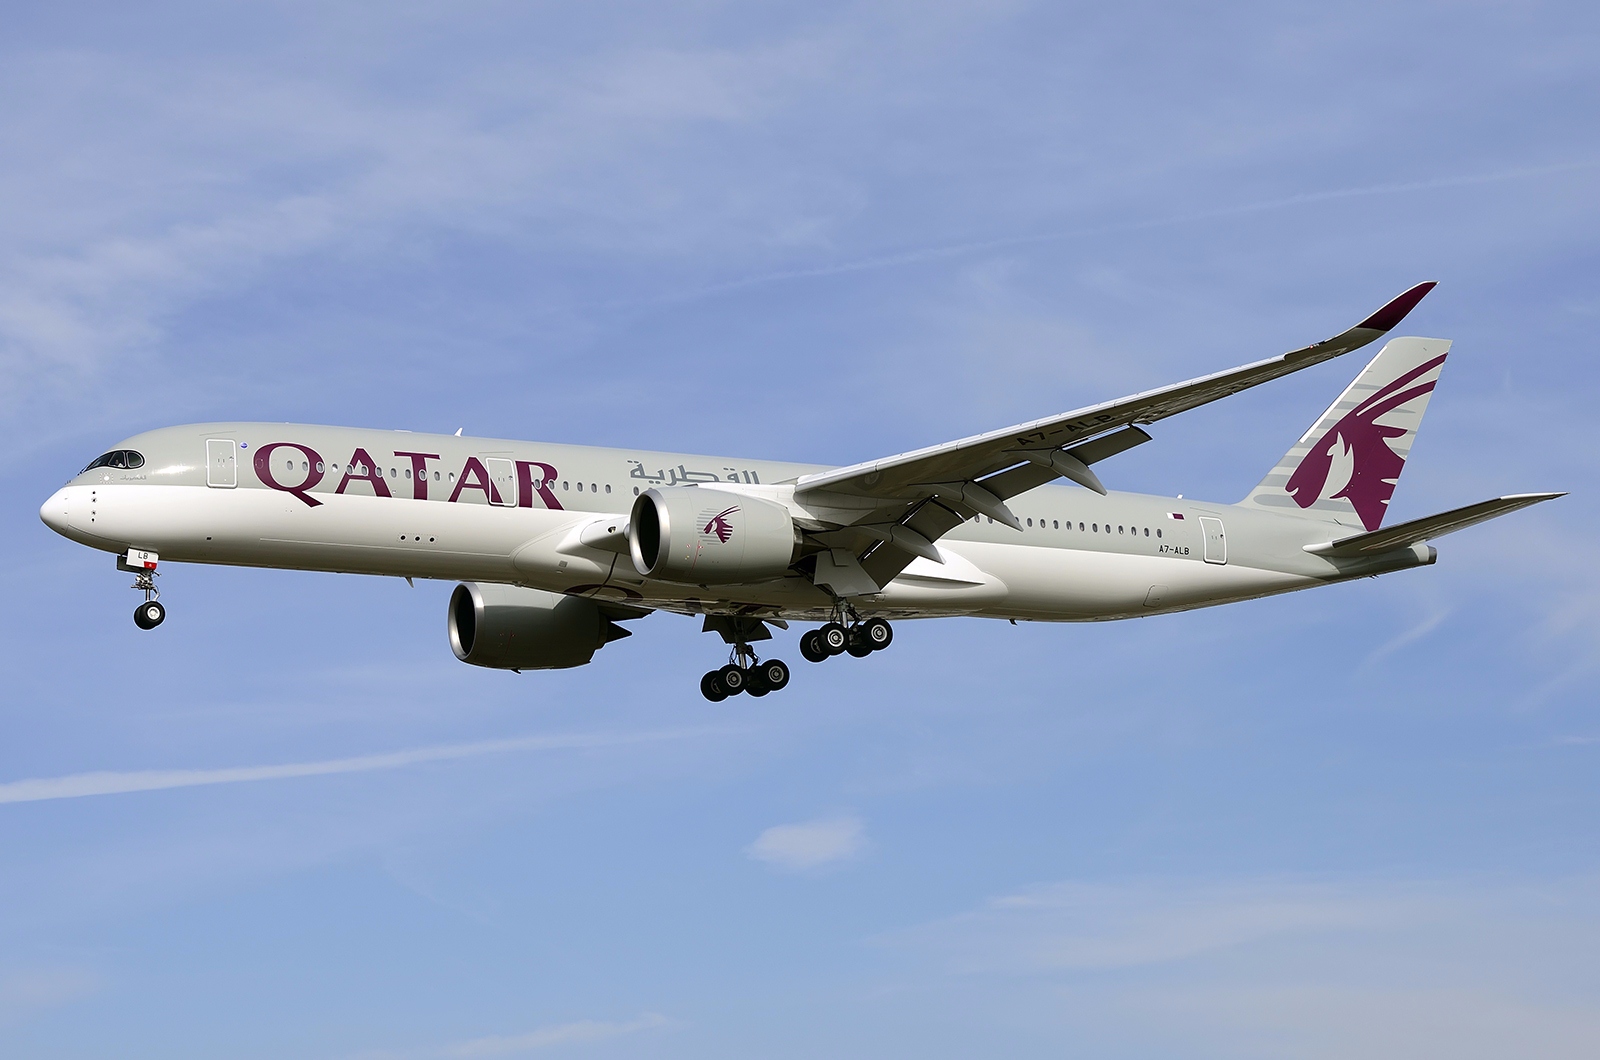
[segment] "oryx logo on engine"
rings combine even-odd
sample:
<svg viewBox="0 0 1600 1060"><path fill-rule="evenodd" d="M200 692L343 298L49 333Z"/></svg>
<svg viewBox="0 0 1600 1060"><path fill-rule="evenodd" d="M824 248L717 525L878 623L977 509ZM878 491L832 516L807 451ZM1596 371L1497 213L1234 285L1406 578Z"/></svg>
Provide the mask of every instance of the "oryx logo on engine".
<svg viewBox="0 0 1600 1060"><path fill-rule="evenodd" d="M734 532L734 526L727 518L740 511L740 507L735 505L718 512L708 509L702 512L700 518L706 521L699 531L703 537L715 537L724 545L730 540Z"/></svg>

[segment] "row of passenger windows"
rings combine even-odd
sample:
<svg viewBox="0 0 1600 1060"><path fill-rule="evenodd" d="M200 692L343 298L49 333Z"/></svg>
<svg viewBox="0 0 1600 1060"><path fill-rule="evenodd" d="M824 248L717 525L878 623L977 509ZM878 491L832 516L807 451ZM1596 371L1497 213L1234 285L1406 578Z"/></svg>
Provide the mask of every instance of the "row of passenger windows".
<svg viewBox="0 0 1600 1060"><path fill-rule="evenodd" d="M1040 518L1036 521L1038 529L1074 530L1073 520L1066 520L1063 528L1062 520L1047 520ZM1076 531L1113 534L1112 524L1101 524L1094 522L1086 524L1080 521L1076 525ZM1151 537L1153 532L1150 528L1130 527L1124 524L1115 526L1115 534L1138 536ZM1032 517L1025 519L1025 523L1028 528L1035 528L1036 522ZM1156 538L1162 538L1163 532L1158 528L1153 531ZM977 515L974 521L985 518L993 525L994 519Z"/></svg>
<svg viewBox="0 0 1600 1060"><path fill-rule="evenodd" d="M401 469L391 466L388 470L388 477L410 480L413 476L410 468ZM340 465L336 463L326 464L319 460L316 464L316 470L319 474L329 471L336 474L340 473ZM365 464L347 465L347 471L359 477L369 476L369 469ZM440 471L433 471L432 481L455 481L456 477L454 472L448 472L442 480ZM537 479L532 482L533 489L543 488L547 485L554 489L555 480L546 481ZM600 493L602 488L599 484L590 483L586 485L589 493ZM296 461L285 460L285 470L292 472L296 469ZM309 472L309 461L298 461L299 471ZM565 480L560 483L563 490L569 490L573 484L570 480ZM577 492L585 492L585 483L578 481L576 485ZM607 484L602 487L605 494L611 494L612 486ZM129 466L136 467L143 463L141 456L138 464L125 465L119 464L110 466ZM101 462L97 461L92 467L102 466ZM108 458L102 457L102 461Z"/></svg>

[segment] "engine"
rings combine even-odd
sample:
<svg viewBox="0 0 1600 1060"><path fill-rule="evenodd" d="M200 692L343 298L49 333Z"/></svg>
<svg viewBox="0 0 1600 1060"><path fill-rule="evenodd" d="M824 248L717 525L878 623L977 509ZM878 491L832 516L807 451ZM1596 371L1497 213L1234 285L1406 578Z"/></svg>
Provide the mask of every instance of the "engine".
<svg viewBox="0 0 1600 1060"><path fill-rule="evenodd" d="M796 556L800 535L786 507L768 500L699 486L650 489L639 496L633 506L627 535L635 568L646 577L702 585L759 582L782 576Z"/></svg>
<svg viewBox="0 0 1600 1060"><path fill-rule="evenodd" d="M451 597L448 612L448 633L455 656L463 662L484 667L519 670L568 668L590 663L593 653L608 642L632 635L604 612L605 604L584 598L507 585L468 582L457 585Z"/></svg>

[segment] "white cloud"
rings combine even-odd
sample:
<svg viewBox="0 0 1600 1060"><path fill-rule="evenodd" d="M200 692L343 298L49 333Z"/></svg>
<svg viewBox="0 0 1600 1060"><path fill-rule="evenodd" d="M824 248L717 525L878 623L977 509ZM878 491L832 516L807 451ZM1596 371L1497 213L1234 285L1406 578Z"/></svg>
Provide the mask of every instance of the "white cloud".
<svg viewBox="0 0 1600 1060"><path fill-rule="evenodd" d="M41 801L213 785L379 771L420 764L515 752L599 747L677 738L706 730L681 730L656 732L575 734L525 737L418 748L395 752L309 762L210 769L93 772L0 783L0 804Z"/></svg>
<svg viewBox="0 0 1600 1060"><path fill-rule="evenodd" d="M1262 880L1199 883L1137 881L1121 884L1068 882L1032 888L991 900L974 911L889 936L883 941L912 952L914 975L941 978L973 1010L990 1007L1013 1023L1031 1005L1058 1035L1066 1023L1079 1044L1100 1041L1157 1055L1322 1057L1588 1057L1600 1030L1600 1004L1589 969L1600 934L1600 914L1592 879L1522 884L1486 881Z"/></svg>
<svg viewBox="0 0 1600 1060"><path fill-rule="evenodd" d="M648 1014L632 1021L616 1023L587 1020L551 1026L516 1035L483 1037L462 1042L442 1050L441 1056L456 1058L509 1056L561 1045L600 1041L667 1026L670 1021L658 1014Z"/></svg>
<svg viewBox="0 0 1600 1060"><path fill-rule="evenodd" d="M47 968L12 973L0 976L0 1025L15 1023L38 1011L63 1005L93 992L98 985L97 978L88 971L72 968Z"/></svg>
<svg viewBox="0 0 1600 1060"><path fill-rule="evenodd" d="M745 850L752 859L787 870L806 870L849 859L861 853L866 845L864 824L852 815L802 823L774 826L765 830Z"/></svg>
<svg viewBox="0 0 1600 1060"><path fill-rule="evenodd" d="M1069 882L1042 886L993 899L982 908L912 933L945 953L950 971L967 972L1082 971L1166 964L1284 935L1373 928L1426 914L1427 907L1398 888L1373 895L1321 884L1268 882L1183 888L1142 883L1116 885Z"/></svg>

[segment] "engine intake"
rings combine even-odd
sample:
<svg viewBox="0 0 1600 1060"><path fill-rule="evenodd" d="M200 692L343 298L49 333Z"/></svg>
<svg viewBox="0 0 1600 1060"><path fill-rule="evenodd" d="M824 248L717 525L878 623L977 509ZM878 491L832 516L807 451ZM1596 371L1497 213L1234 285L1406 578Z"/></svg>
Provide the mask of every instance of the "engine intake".
<svg viewBox="0 0 1600 1060"><path fill-rule="evenodd" d="M453 591L448 608L448 631L452 650L460 661L483 667L514 670L570 668L590 663L593 653L608 642L632 635L603 611L604 604L588 599L521 587L488 583L461 583Z"/></svg>
<svg viewBox="0 0 1600 1060"><path fill-rule="evenodd" d="M801 537L787 508L775 502L717 489L697 486L649 489L638 497L633 507L627 534L634 566L642 576L694 584L725 584L759 582L782 576L794 560Z"/></svg>

